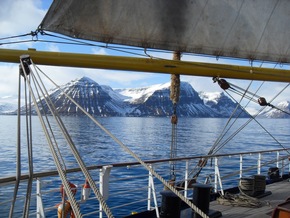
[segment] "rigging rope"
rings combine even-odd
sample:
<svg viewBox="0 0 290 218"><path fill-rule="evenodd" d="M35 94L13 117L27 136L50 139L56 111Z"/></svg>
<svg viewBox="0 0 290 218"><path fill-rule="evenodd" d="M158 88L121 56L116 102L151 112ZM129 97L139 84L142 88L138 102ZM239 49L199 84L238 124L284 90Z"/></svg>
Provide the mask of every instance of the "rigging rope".
<svg viewBox="0 0 290 218"><path fill-rule="evenodd" d="M180 92L180 75L178 74L171 74L171 79L170 94L170 98L173 104L173 114L171 118L172 129L171 138L170 154L170 158L173 159L177 156L177 125L178 121L177 112L177 104L179 100ZM170 179L172 182L175 181L176 177L175 173L176 167L176 162L174 161L170 161ZM179 61L181 57L181 53L179 52L174 52L173 55L173 60Z"/></svg>
<svg viewBox="0 0 290 218"><path fill-rule="evenodd" d="M146 169L153 175L164 185L175 194L190 207L197 213L203 217L204 218L209 218L208 215L207 215L189 200L182 195L175 187L160 176L160 175L141 159L130 149L118 139L108 130L103 126L91 115L75 101L58 85L42 71L37 67L41 73L59 89L68 99L72 102L87 116L101 129L109 136L118 144L128 153L133 157Z"/></svg>
<svg viewBox="0 0 290 218"><path fill-rule="evenodd" d="M16 167L15 184L12 202L11 203L9 214L9 218L12 218L13 216L14 209L18 191L20 182L21 170L21 118L20 114L21 96L21 76L19 72L18 91L18 101L17 120L17 135L16 154Z"/></svg>
<svg viewBox="0 0 290 218"><path fill-rule="evenodd" d="M29 210L31 194L32 190L33 174L33 162L32 143L32 131L31 112L31 96L29 92L29 97L27 97L27 91L26 82L25 85L25 97L26 125L27 145L28 155L29 173L29 177L27 187L27 189L23 213L24 218L29 216ZM30 76L28 79L30 80ZM27 74L29 74L28 71Z"/></svg>
<svg viewBox="0 0 290 218"><path fill-rule="evenodd" d="M63 170L63 171L66 176L66 168L65 163L63 159L60 151L58 146L57 145L56 139L53 132L49 121L46 114L45 110L42 110L46 119L46 125L48 126L51 136L54 141L54 145L52 149L53 149L56 157L59 161L59 164ZM47 94L45 95L41 87L36 79L34 74L32 72L32 77L33 81L38 97L38 99L41 99L38 89L39 88L41 90L42 94L42 96L47 96L49 95ZM65 203L65 197L68 191L65 189L64 188L62 193L63 199L63 206ZM78 205L72 205L70 201L70 207L71 205L74 212L79 209L77 208L74 209L74 207L78 207ZM75 194L71 188L70 186L69 191L73 193L73 197ZM44 108L43 102L41 100L41 107ZM66 213L64 212L66 211L62 210L62 214ZM44 97L44 101L45 100L47 104L47 101L45 97ZM70 185L71 185L70 181L69 184ZM52 111L52 109L49 110ZM63 207L64 209L64 206ZM37 87L38 86L38 88Z"/></svg>
<svg viewBox="0 0 290 218"><path fill-rule="evenodd" d="M39 89L42 95L43 96L48 96L47 90L45 94L43 90L41 87L41 86L38 81L34 74L32 72L32 75L33 83L36 84L35 87L36 92L38 97L38 99L42 99L40 94L39 93ZM46 123L49 129L49 131L51 135L50 137L53 139L54 143L54 145L58 145L57 144L56 138L53 132L53 130L48 119L47 114L45 110L42 110L43 113L46 120ZM64 170L65 173L67 169L66 167L65 162L62 157L60 150L58 146L54 146L54 148L55 152L60 160L61 163ZM43 99L49 107L50 111L52 111L51 107L50 106L47 101L47 98L44 97ZM40 100L40 102L41 108L45 108L42 100ZM41 80L39 81L42 83L42 87L44 87L44 86ZM50 101L50 98L49 99Z"/></svg>
<svg viewBox="0 0 290 218"><path fill-rule="evenodd" d="M214 77L213 80L214 82L218 82L218 83L223 90L225 91L229 90L239 95L241 95L241 93L249 93L252 97L248 97L250 96L246 95L246 99L247 98L257 103L261 106L268 106L278 110L289 115L290 115L290 113L277 107L266 101L267 100L263 97L259 96L258 95L247 90L242 89L242 88L235 85L226 81L225 79L220 79L216 77ZM255 97L258 99L252 99Z"/></svg>
<svg viewBox="0 0 290 218"><path fill-rule="evenodd" d="M27 36L32 35L32 33L26 33L28 34L24 34L13 36L0 38L0 40L4 40L17 38Z"/></svg>
<svg viewBox="0 0 290 218"><path fill-rule="evenodd" d="M24 63L28 58L29 57L25 56L20 58L20 60L24 74L24 76L28 85L28 87L32 97L36 111L40 120L42 126L47 139L50 146L50 149L56 165L58 172L66 191L66 193L69 199L72 206L72 208L74 212L77 217L82 217L79 207L70 188L69 183L57 157L57 156L53 148L53 144L49 136L49 134L47 128L41 115L41 113L34 94L33 91L30 81L27 79L27 75L25 70ZM28 64L29 70L30 68Z"/></svg>
<svg viewBox="0 0 290 218"><path fill-rule="evenodd" d="M231 124L228 128L226 127L230 124L230 122L234 115L240 107L240 103L241 103L245 96L246 92L244 92L244 93L239 101L236 106L222 131L220 135L217 139L209 152L209 154L213 154L215 153L222 148L225 144L218 147L218 145L224 137L232 127L236 121L237 121L240 116L245 110L239 110L241 111L237 114L236 118ZM246 90L247 91L250 87L252 83L252 81L251 81L248 86ZM227 128L227 131L226 129Z"/></svg>
<svg viewBox="0 0 290 218"><path fill-rule="evenodd" d="M215 77L214 79L213 77L214 82L218 82L218 83L223 90L237 103L237 105L222 132L215 142L208 154L210 155L216 153L238 134L239 132L253 120L280 146L284 149L286 149L262 124L255 119L265 107L260 110L256 115L252 115L247 112L244 107L242 107L240 103L244 97L248 99L250 101L246 104L248 105L251 101L253 101L254 96L261 100L261 97L256 94L261 87L264 82L261 85L256 91L255 93L248 91L249 87L250 87L251 83L248 85L247 89L243 89L237 86L227 82L226 80ZM243 112L247 113L250 117L250 119L234 132L225 140L221 143L221 142L225 135L230 129L233 125L234 123L242 112ZM195 172L196 172L193 177L192 175L193 180L196 180L201 171L206 164L209 158L204 158L206 159L202 159L192 171L190 171L189 175L191 175ZM229 89L238 90L238 89L243 91L243 93L239 92L242 97L238 103L235 98L229 94L227 90L231 90ZM233 115L238 108L240 106L241 110L235 121L231 124L227 130L225 132L225 129ZM267 102L267 106L272 105L271 102L289 86L290 84L287 84L268 104ZM249 93L251 96L245 94ZM255 102L259 103L258 101ZM234 87L236 88L231 88Z"/></svg>
<svg viewBox="0 0 290 218"><path fill-rule="evenodd" d="M250 114L241 106L242 109L251 117L246 124L242 126L242 129L241 126L235 135L241 130L249 123L253 120L269 135L275 142L284 149L290 154L288 150L286 150L286 147L281 144L266 128L256 119L255 120L256 116L258 116L260 112L259 112L255 115L254 116ZM260 110L261 112L264 108L261 110ZM231 95L230 96L234 99ZM289 85L288 83L287 87Z"/></svg>
<svg viewBox="0 0 290 218"><path fill-rule="evenodd" d="M107 215L109 217L113 217L113 216L102 195L98 189L94 181L84 163L76 148L76 147L73 142L69 135L69 134L62 121L58 114L56 109L53 104L50 98L48 97L49 95L42 82L37 72L36 73L45 90L45 93L43 93L44 99L51 112L63 134L70 147L72 152L80 167L82 171L90 185L97 198L102 206L104 211Z"/></svg>
<svg viewBox="0 0 290 218"><path fill-rule="evenodd" d="M225 141L223 143L218 150L227 143L236 135L247 125L253 120L271 137L272 137L273 140L284 149L285 149L285 146L282 145L267 129L259 122L255 119L261 112L261 111L265 109L265 107L263 108L254 115L249 114L245 109L245 108L240 105L240 102L237 102L233 96L229 94L227 90L224 91L235 101L235 102L239 104L242 110L248 114L251 118L235 132ZM269 104L283 92L290 84L289 83L267 104ZM248 98L250 101L254 98L252 97L257 97L261 98L256 93L252 93L247 90L244 90L245 93L247 92L251 94L253 96ZM222 80L230 85L229 86L229 87L233 86L242 90L240 87L234 85L227 82L228 81ZM216 78L213 79L218 81L220 79ZM260 86L259 89L261 88ZM287 152L289 153L288 150Z"/></svg>
<svg viewBox="0 0 290 218"><path fill-rule="evenodd" d="M210 150L209 149L208 155L210 155L214 154L224 146L224 145L218 147L219 144L224 137L225 135L231 128L237 120L240 115L243 111L240 111L238 115L228 128L227 127L230 123L231 120L235 114L239 107L239 104L237 104L231 115L228 120L222 131L217 139ZM206 165L209 158L204 158L202 159L201 159L194 169L189 172L189 177L190 175L193 179L193 181L195 181L201 172L202 170ZM239 103L243 100L244 95L243 95ZM248 90L252 82L248 85L248 89L247 87ZM184 186L185 185L183 181L182 186ZM194 174L193 176L191 175ZM195 175L194 173L195 171Z"/></svg>

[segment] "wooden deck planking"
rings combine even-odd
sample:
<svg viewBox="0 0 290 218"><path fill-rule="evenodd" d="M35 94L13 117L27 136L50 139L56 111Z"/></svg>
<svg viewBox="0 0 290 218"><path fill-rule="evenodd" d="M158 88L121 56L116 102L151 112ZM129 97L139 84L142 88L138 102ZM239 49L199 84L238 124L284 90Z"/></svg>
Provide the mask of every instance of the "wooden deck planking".
<svg viewBox="0 0 290 218"><path fill-rule="evenodd" d="M273 193L272 194L259 199L262 203L262 207L258 208L237 207L221 205L217 203L219 202L214 201L210 203L210 209L213 210L219 211L222 213L222 217L226 217L224 218L231 217L238 218L247 217L252 218L256 217L263 218L267 218L271 217L272 212L275 207L279 204L284 202L286 199L290 197L290 183L286 180L284 181L283 181L267 185L266 187L266 191L270 191Z"/></svg>

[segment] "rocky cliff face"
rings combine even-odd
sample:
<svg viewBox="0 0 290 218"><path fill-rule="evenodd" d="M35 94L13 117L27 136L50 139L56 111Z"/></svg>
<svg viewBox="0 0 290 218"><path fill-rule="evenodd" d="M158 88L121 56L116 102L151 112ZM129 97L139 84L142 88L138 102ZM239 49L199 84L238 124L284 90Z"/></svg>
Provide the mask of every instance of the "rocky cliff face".
<svg viewBox="0 0 290 218"><path fill-rule="evenodd" d="M247 113L243 112L241 108L239 106L236 110L237 104L235 103L222 92L216 92L210 93L200 92L199 94L201 98L202 98L205 105L211 108L214 112L218 114L222 117L226 117L230 116L235 110L235 114L234 117L236 116L243 117L247 117L249 116Z"/></svg>
<svg viewBox="0 0 290 218"><path fill-rule="evenodd" d="M122 116L124 112L122 111L127 107L125 103L117 99L112 98L108 93L108 91L103 89L99 84L87 77L82 78L71 82L60 88L76 102L89 113L98 116ZM69 99L60 89L56 89L51 91L50 97L52 100L58 113L67 115L72 114L82 114L81 110L72 102ZM48 107L43 100L43 109L48 112Z"/></svg>

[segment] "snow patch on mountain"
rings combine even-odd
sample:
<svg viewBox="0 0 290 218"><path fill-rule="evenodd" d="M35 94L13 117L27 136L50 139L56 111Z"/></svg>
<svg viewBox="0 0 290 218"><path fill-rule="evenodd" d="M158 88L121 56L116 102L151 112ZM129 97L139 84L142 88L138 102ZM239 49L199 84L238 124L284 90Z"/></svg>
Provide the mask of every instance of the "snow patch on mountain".
<svg viewBox="0 0 290 218"><path fill-rule="evenodd" d="M220 92L213 92L209 93L203 92L199 92L199 95L206 105L218 104L218 102L221 97L222 93Z"/></svg>
<svg viewBox="0 0 290 218"><path fill-rule="evenodd" d="M123 96L123 100L130 103L141 103L140 100L141 98L144 103L155 91L160 90L162 90L167 89L170 85L170 83L166 83L162 84L158 84L147 87L137 88L119 89L115 89L114 91L118 93L122 96Z"/></svg>
<svg viewBox="0 0 290 218"><path fill-rule="evenodd" d="M261 113L260 117L273 118L290 118L290 102L288 101L283 101L279 103L274 107L276 108L271 108L268 110L262 113Z"/></svg>
<svg viewBox="0 0 290 218"><path fill-rule="evenodd" d="M107 92L110 96L112 98L120 101L124 101L129 97L124 95L123 95L110 87L111 86L105 85L101 85L102 89Z"/></svg>
<svg viewBox="0 0 290 218"><path fill-rule="evenodd" d="M214 111L219 114L223 117L227 117L232 115L233 112L235 112L235 114L233 114L234 118L235 116L242 117L248 117L249 115L248 113L244 111L241 107L239 107L237 103L235 103L228 97L222 92L215 92L209 93L203 92L199 92L199 96L203 99L204 104L209 107Z"/></svg>

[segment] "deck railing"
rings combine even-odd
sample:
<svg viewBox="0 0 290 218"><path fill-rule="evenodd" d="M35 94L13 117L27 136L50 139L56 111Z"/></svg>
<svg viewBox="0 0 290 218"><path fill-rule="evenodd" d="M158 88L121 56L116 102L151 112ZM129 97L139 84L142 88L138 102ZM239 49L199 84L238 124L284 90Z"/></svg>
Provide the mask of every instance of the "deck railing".
<svg viewBox="0 0 290 218"><path fill-rule="evenodd" d="M167 159L144 161L149 165L164 178L169 178L170 170L170 162L175 161L176 165L176 178L175 183L177 184L183 181L185 185L181 191L185 197L191 198L192 193L192 189L188 188L187 184L191 179L191 169L198 164L199 160L204 159L208 159L208 163L200 174L197 182L210 184L213 188L213 192L224 194L224 189L237 186L240 178L249 176L255 174L261 174L266 176L270 167L278 167L280 175L289 174L290 170L289 155L288 150L284 149L276 149L274 150L269 150L250 152L223 154L206 156L181 157L173 159ZM158 218L158 206L161 198L159 194L165 187L149 173L137 162L128 162L126 163L118 163L90 166L88 167L97 185L114 214L119 217L148 210L155 210ZM61 202L59 187L61 182L57 177L57 171L50 171L48 172L34 173L34 192L30 215L33 217L46 217L57 216L57 204ZM0 187L1 191L0 200L0 207L9 212L14 185L15 177L8 177L6 178L0 178ZM95 197L91 197L86 202L79 200L81 210L84 217L94 216L103 217L102 207L98 203ZM67 174L71 182L76 183L78 188L77 199L81 199L81 190L84 179L79 177L80 168L68 169ZM17 199L19 210L14 210L17 215L22 213L22 209L21 204L24 200L25 183L29 176L23 174L20 179L23 185L20 191Z"/></svg>

